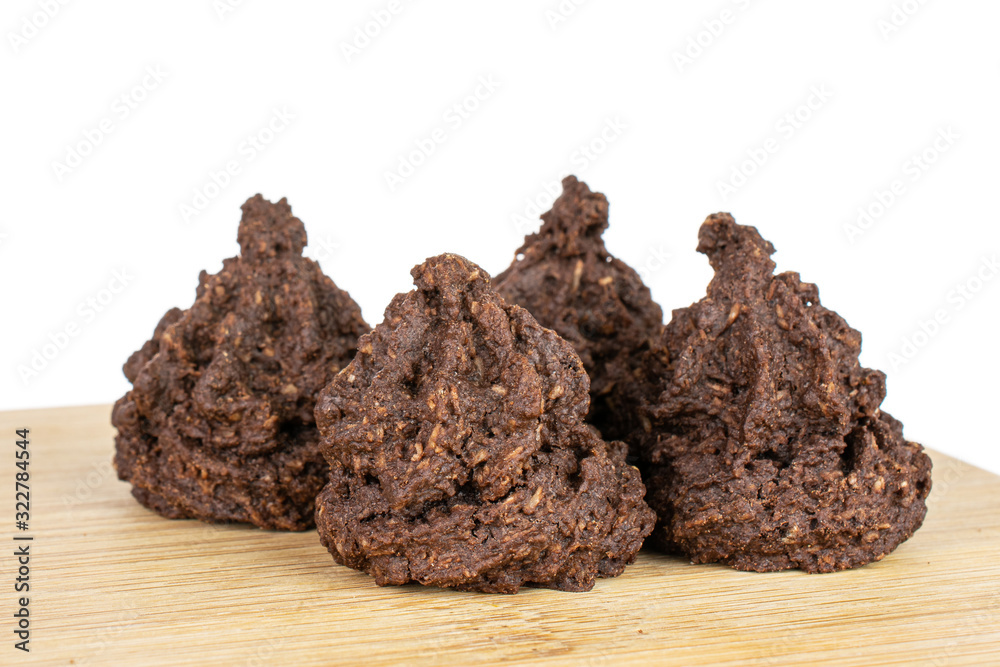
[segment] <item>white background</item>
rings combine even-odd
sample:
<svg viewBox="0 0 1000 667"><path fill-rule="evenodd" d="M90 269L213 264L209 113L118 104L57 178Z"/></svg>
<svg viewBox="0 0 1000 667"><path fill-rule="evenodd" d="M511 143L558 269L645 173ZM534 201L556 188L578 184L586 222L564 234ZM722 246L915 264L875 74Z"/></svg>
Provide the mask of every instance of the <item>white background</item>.
<svg viewBox="0 0 1000 667"><path fill-rule="evenodd" d="M467 256L494 274L506 267L526 230L514 221L537 199L547 208L546 184L574 172L611 200L609 249L642 272L666 312L701 298L712 272L695 249L698 226L712 211L727 210L775 243L779 270L794 270L820 286L822 301L864 334L863 363L889 372L886 409L905 422L907 437L1000 472L996 419L1000 282L983 262L1000 252L996 208L1000 5L986 0L944 3L889 0L806 3L788 0L696 2L514 2L404 1L357 53L344 50L389 1L324 3L203 0L152 4L109 0L59 3L22 0L5 0L0 18L0 121L0 267L3 320L0 409L112 402L129 388L120 367L169 307L191 305L199 270L216 271L234 253L240 203L258 191L274 201L286 195L311 236L308 252L359 304L373 325L394 293L410 289L409 268L429 256L450 250ZM393 190L384 177L439 128L445 141ZM899 194L859 236L845 231L896 180ZM268 126L276 110L295 116L258 151L245 142ZM210 202L186 221L181 209L209 186ZM241 171L215 190L211 177L232 160ZM53 357L32 377L21 378L37 351ZM718 184L732 182L734 170L752 173L724 197ZM89 153L69 172L58 166L76 149ZM44 347L74 324L77 332L62 348ZM101 292L124 270L127 285L119 293ZM450 109L478 91L466 118ZM926 336L920 326L938 312L945 321ZM112 131L87 150L101 123ZM108 300L98 314L85 300ZM476 83L493 77L492 93ZM911 161L925 152L932 165Z"/></svg>

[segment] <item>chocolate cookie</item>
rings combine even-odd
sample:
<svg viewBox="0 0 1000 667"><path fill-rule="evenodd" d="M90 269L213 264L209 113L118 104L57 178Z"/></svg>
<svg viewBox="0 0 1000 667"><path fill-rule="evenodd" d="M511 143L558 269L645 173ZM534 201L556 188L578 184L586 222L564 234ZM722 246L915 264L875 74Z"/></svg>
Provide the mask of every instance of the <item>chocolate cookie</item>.
<svg viewBox="0 0 1000 667"><path fill-rule="evenodd" d="M885 375L859 365L861 336L833 312L820 305L816 285L801 282L797 273L774 275L773 248L754 228L737 225L729 214L710 215L700 230L698 250L708 256L716 273L705 298L690 307L675 311L662 340L672 359L656 404L650 411L651 429L644 453L651 504L660 516L654 539L700 563L720 561L741 570L765 571L796 568L811 572L828 572L862 565L882 558L918 530L926 512L925 499L931 487L931 462L918 444L904 440L901 424L879 408L885 394Z"/></svg>
<svg viewBox="0 0 1000 667"><path fill-rule="evenodd" d="M591 192L587 185L570 176L563 180L563 193L543 217L542 229L526 238L513 263L496 278L496 290L509 302L525 307L542 326L552 329L574 346L591 380L591 407L587 418L609 439L621 439L633 446L640 424L639 405L654 392L654 383L663 367L663 355L656 348L662 328L663 313L634 269L609 254L601 237L608 224L608 202L603 194Z"/></svg>
<svg viewBox="0 0 1000 667"><path fill-rule="evenodd" d="M324 275L316 263L301 256L307 233L284 199L273 205L258 195L244 203L238 238L242 255L225 260L220 274L201 273L195 302L189 310L171 309L160 321L151 340L130 357L123 370L134 387L114 407L112 422L117 428L115 464L120 479L131 482L135 499L168 518L193 518L213 522L249 522L266 529L303 530L313 526L315 497L326 481L327 472L314 419L315 396L353 356L358 337L369 330L356 303Z"/></svg>
<svg viewBox="0 0 1000 667"><path fill-rule="evenodd" d="M418 289L396 296L386 309L384 322L360 340L358 355L322 393L315 409L331 476L317 502L317 524L322 541L337 562L371 574L381 586L412 582L468 590L513 593L524 585L579 591L591 589L596 577L617 576L634 557L656 519L643 500L644 490L638 471L625 463L624 444L604 442L583 420L588 408L589 381L573 348L554 333L539 326L526 310L506 303L491 287L489 274L462 257L447 254L432 258L411 271Z"/></svg>

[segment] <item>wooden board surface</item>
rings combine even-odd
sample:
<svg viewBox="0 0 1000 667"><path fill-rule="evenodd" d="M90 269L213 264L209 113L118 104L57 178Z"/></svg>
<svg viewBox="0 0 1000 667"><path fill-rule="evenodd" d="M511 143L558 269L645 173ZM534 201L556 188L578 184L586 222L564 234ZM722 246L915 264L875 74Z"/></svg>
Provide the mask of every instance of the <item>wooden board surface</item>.
<svg viewBox="0 0 1000 667"><path fill-rule="evenodd" d="M599 581L589 594L530 589L509 597L416 587L378 588L368 576L334 564L314 532L291 534L163 519L139 506L112 471L113 432L109 406L0 413L0 432L5 442L0 482L9 504L5 542L11 546L14 534L31 536L30 655L13 649L15 558L3 557L0 603L4 618L0 664L227 665L302 664L561 664L796 665L820 662L831 664L1000 664L1000 478L934 451L934 486L924 527L885 560L857 570L824 575L787 572L760 574L737 572L721 566L692 566L683 560L645 551L620 578ZM14 429L31 428L31 521L28 533L14 531Z"/></svg>

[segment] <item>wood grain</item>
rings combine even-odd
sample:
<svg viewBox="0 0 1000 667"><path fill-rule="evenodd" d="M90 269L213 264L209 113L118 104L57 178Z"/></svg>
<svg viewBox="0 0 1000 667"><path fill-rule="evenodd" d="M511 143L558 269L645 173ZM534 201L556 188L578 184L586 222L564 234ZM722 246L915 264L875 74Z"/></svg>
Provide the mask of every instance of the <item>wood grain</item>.
<svg viewBox="0 0 1000 667"><path fill-rule="evenodd" d="M13 544L14 428L31 428L32 543L30 656L13 649L14 558L3 557L0 603L6 622L0 664L231 665L296 664L560 664L797 665L810 663L884 665L1000 664L1000 478L933 451L934 485L924 528L883 561L857 570L822 575L787 572L764 574L740 573L721 566L693 566L680 559L645 551L621 578L600 581L589 594L528 589L515 596L464 593L418 587L378 588L369 577L334 564L313 533L292 534L162 519L139 506L110 468L113 440L109 406L0 413L0 433L5 439L1 482L9 491L7 545Z"/></svg>

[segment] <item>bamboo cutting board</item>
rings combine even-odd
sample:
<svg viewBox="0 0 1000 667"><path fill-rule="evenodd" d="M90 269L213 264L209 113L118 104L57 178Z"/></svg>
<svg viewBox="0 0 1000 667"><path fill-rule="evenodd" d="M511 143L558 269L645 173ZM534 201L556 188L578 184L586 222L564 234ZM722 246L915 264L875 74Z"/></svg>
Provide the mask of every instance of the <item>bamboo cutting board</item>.
<svg viewBox="0 0 1000 667"><path fill-rule="evenodd" d="M8 490L7 545L13 542L15 428L30 427L31 515L31 541L30 655L14 649L11 614L18 596L12 589L17 563L10 555L3 558L0 604L5 619L0 664L96 665L433 664L562 664L795 665L821 662L835 664L1000 664L1000 478L934 451L934 486L924 527L885 560L857 570L821 575L786 572L763 574L737 572L721 566L692 566L681 559L644 551L622 577L600 581L589 594L527 589L512 597L416 587L378 588L368 576L334 564L314 533L291 534L163 519L139 506L110 468L113 440L109 406L0 413L0 432L7 441L1 483Z"/></svg>

